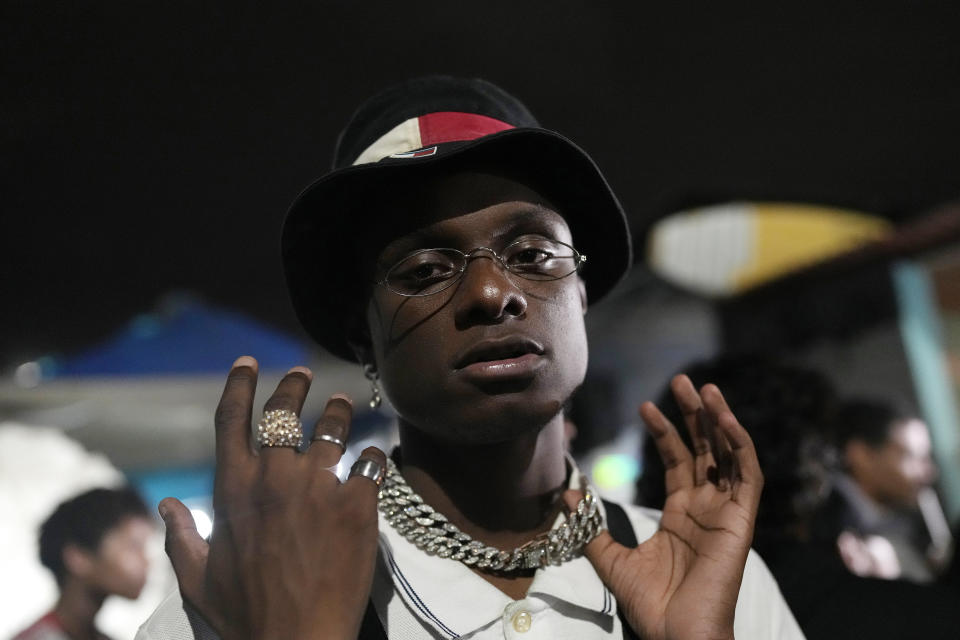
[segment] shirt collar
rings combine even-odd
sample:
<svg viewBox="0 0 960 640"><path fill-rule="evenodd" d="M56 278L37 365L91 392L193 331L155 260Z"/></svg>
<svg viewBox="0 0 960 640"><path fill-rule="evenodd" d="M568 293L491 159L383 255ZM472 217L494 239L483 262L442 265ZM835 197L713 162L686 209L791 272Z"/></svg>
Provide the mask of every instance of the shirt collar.
<svg viewBox="0 0 960 640"><path fill-rule="evenodd" d="M458 561L427 554L396 532L380 512L379 517L380 544L386 568L394 585L394 589L414 614L444 637L452 638L470 633L500 620L504 610L513 600ZM607 616L617 615L615 601L585 557L580 557L561 564L540 569L535 572L527 597L544 599L555 608L561 607ZM579 488L580 472L568 456L568 488ZM556 524L565 516L559 513Z"/></svg>

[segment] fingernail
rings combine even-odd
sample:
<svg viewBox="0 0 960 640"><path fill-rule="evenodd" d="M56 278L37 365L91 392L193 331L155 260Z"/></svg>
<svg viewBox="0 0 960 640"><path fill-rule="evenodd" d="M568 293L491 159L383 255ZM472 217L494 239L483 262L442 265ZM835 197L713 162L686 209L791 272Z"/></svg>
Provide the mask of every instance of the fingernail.
<svg viewBox="0 0 960 640"><path fill-rule="evenodd" d="M235 360L231 368L245 367L249 367L255 370L257 369L257 361L253 357L249 356L241 356Z"/></svg>
<svg viewBox="0 0 960 640"><path fill-rule="evenodd" d="M310 380L312 381L313 377L312 371L306 367L302 366L295 366L287 371L287 375L294 373L300 373L306 376Z"/></svg>
<svg viewBox="0 0 960 640"><path fill-rule="evenodd" d="M352 406L352 401L350 397L343 393L335 393L330 396L330 400L337 399L341 399L345 401Z"/></svg>
<svg viewBox="0 0 960 640"><path fill-rule="evenodd" d="M167 516L168 510L166 505L162 502L158 505L158 511L162 519L165 521Z"/></svg>

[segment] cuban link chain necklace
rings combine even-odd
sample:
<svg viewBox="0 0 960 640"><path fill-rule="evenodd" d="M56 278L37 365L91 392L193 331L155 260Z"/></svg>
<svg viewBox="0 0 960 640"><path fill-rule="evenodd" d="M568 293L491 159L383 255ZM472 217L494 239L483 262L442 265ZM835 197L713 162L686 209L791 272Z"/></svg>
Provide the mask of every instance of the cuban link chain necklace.
<svg viewBox="0 0 960 640"><path fill-rule="evenodd" d="M580 475L580 486L585 495L574 511L555 527L512 551L504 551L484 544L461 531L443 515L437 512L409 487L393 460L388 458L388 467L384 483L378 495L378 507L392 527L410 542L429 554L460 561L466 565L490 572L505 573L539 568L561 563L581 555L584 546L598 534L603 527L603 519L598 507L596 495L584 476Z"/></svg>

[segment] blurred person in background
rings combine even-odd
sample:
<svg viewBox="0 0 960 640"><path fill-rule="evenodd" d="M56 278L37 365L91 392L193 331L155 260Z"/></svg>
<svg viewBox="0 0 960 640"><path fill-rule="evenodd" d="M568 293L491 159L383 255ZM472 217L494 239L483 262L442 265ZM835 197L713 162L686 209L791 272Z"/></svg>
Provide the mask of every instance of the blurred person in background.
<svg viewBox="0 0 960 640"><path fill-rule="evenodd" d="M53 573L59 587L59 597L52 610L14 637L15 640L102 640L107 637L96 628L95 618L108 595L116 595L136 600L146 583L148 567L146 547L153 530L153 522L142 499L131 489L98 488L86 492L60 504L41 526L39 541L41 563Z"/></svg>
<svg viewBox="0 0 960 640"><path fill-rule="evenodd" d="M835 443L839 456L839 467L833 478L833 491L817 520L823 537L834 539L846 566L858 575L886 578L902 578L918 582L932 582L945 564L949 537L946 541L931 534L946 528L939 502L932 487L937 475L928 428L923 421L879 400L858 398L845 401L839 406L829 435Z"/></svg>
<svg viewBox="0 0 960 640"><path fill-rule="evenodd" d="M836 551L835 540L819 536L818 514L830 495L834 453L825 435L827 425L832 424L839 402L831 383L818 372L778 362L766 356L730 355L691 364L684 368L696 386L712 383L721 386L732 410L749 425L766 482L758 511L753 544L767 562L797 620L809 640L832 638L954 638L960 623L960 592L941 587L922 586L901 580L884 580L854 576L847 570ZM661 509L664 501L663 468L648 436L643 451L643 470L638 482L637 503ZM669 420L683 420L682 412L665 389L657 402Z"/></svg>

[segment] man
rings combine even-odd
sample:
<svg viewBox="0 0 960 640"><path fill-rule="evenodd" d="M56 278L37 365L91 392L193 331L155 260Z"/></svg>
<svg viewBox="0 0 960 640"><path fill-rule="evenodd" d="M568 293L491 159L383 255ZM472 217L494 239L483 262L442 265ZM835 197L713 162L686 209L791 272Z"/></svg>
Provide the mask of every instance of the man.
<svg viewBox="0 0 960 640"><path fill-rule="evenodd" d="M401 446L388 461L380 450L366 449L343 484L324 469L338 463L348 435L351 405L342 395L332 395L308 449L302 451L299 414L313 374L299 366L289 371L267 403L257 429L258 456L248 446L257 361L243 356L233 366L215 419L218 445L215 530L209 546L197 536L184 507L173 499L160 504L168 529L168 546L186 606L173 596L141 630L140 638L222 637L373 638L730 638L797 638L802 637L763 563L748 550L762 480L750 440L714 386L696 391L685 377L676 378L674 390L690 418L697 457L682 445L676 431L650 402L640 407L668 464L669 505L658 525L657 514L600 503L564 451L563 405L584 378L587 362L585 308L615 286L631 263L630 238L621 207L593 161L569 140L540 126L522 103L489 82L441 77L418 78L387 90L362 105L340 137L333 171L309 187L293 205L284 226L283 250L288 286L299 318L310 334L331 353L360 363L374 385L372 405L385 392L398 414Z"/></svg>
<svg viewBox="0 0 960 640"><path fill-rule="evenodd" d="M107 596L116 595L131 599L137 598L146 583L148 564L145 547L154 527L145 505L132 489L111 489L99 488L88 491L61 504L41 526L40 541L40 560L56 577L60 595L53 609L31 626L15 636L14 640L102 640L106 637L95 627L95 617Z"/></svg>
<svg viewBox="0 0 960 640"><path fill-rule="evenodd" d="M936 466L932 458L932 444L927 426L922 420L898 412L887 403L865 399L852 399L843 403L837 413L832 434L841 458L842 469L834 478L834 491L821 515L822 522L836 528L831 533L848 568L856 574L886 578L902 578L917 582L932 582L937 568L927 552L931 541L919 509L918 499L924 491L937 503L931 488L936 476Z"/></svg>

